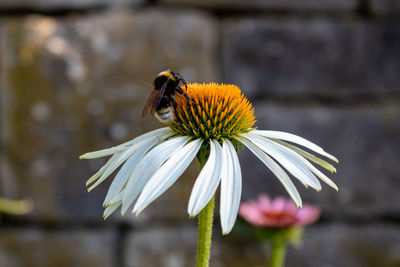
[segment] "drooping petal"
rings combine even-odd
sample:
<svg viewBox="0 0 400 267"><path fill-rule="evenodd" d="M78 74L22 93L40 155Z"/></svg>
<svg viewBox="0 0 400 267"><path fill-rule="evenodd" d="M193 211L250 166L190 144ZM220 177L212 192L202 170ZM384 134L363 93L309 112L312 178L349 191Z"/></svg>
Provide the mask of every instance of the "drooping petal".
<svg viewBox="0 0 400 267"><path fill-rule="evenodd" d="M338 191L338 187L337 186L333 181L320 171L314 166L306 160L304 159L306 164L309 169L323 181L327 184L333 188L337 191Z"/></svg>
<svg viewBox="0 0 400 267"><path fill-rule="evenodd" d="M224 160L221 147L219 143L215 140L210 140L210 152L209 157L207 161L196 180L191 193L188 206L188 214L192 217L196 216L208 203L211 199L215 192L219 184L221 177L221 164Z"/></svg>
<svg viewBox="0 0 400 267"><path fill-rule="evenodd" d="M152 137L157 137L161 138L160 141L164 140L166 135L167 137L167 138L173 135L175 135L175 132L169 127L164 127L146 133L135 138L131 140L121 144L116 147L123 146L129 146L135 143L135 142L139 142L145 139Z"/></svg>
<svg viewBox="0 0 400 267"><path fill-rule="evenodd" d="M318 191L321 190L321 185L317 178L310 171L304 164L301 160L298 159L293 151L283 149L275 143L269 139L263 138L255 134L247 133L243 135L253 143L263 150L263 151L271 156L277 161L285 168L295 177L300 180L303 184L309 185Z"/></svg>
<svg viewBox="0 0 400 267"><path fill-rule="evenodd" d="M103 157L115 154L120 152L126 149L126 147L120 146L116 147L113 147L96 151L86 153L80 156L79 159L91 159Z"/></svg>
<svg viewBox="0 0 400 267"><path fill-rule="evenodd" d="M121 202L122 205L123 196L123 192L120 192L120 193L111 198L108 202L104 202L103 205L103 206L107 207L112 205L118 202Z"/></svg>
<svg viewBox="0 0 400 267"><path fill-rule="evenodd" d="M226 232L229 222L229 216L232 199L233 187L232 188L233 182L233 164L230 152L228 143L231 143L224 139L222 146L223 159L222 163L221 176L220 202L220 217L222 232Z"/></svg>
<svg viewBox="0 0 400 267"><path fill-rule="evenodd" d="M261 130L253 130L252 133L261 135L262 136L270 138L279 139L295 143L303 146L330 159L338 163L338 160L332 155L326 152L322 148L315 144L307 140L302 137L292 134L284 132L279 131Z"/></svg>
<svg viewBox="0 0 400 267"><path fill-rule="evenodd" d="M314 166L306 159L300 154L298 154L294 151L291 149L295 146L292 146L282 141L278 140L270 141L268 142L275 142L274 145L279 147L292 155L300 161L312 172L316 175L323 181L335 189L338 190L336 184L320 171ZM280 143L282 142L283 144Z"/></svg>
<svg viewBox="0 0 400 267"><path fill-rule="evenodd" d="M306 159L299 154L297 154L289 148L285 146L278 143L276 145L280 146L281 148L286 150L291 153L298 158L298 160L302 161L308 169L316 175L323 181L333 188L338 191L338 188L336 184L330 179L320 171L314 166Z"/></svg>
<svg viewBox="0 0 400 267"><path fill-rule="evenodd" d="M159 137L153 137L155 136L144 139L140 140L142 141L137 142L129 147L124 151L120 152L116 158L113 161L107 168L101 176L88 190L89 192L102 182L110 175L123 163L130 157L138 150L139 150L144 146L146 146L150 144L155 144L159 142Z"/></svg>
<svg viewBox="0 0 400 267"><path fill-rule="evenodd" d="M124 214L130 206L140 193L153 174L159 169L161 165L177 151L182 148L187 141L188 141L188 137L174 137L156 146L147 153L140 161L137 166L132 173L124 189L121 193L123 195L121 213Z"/></svg>
<svg viewBox="0 0 400 267"><path fill-rule="evenodd" d="M237 137L237 140L244 144L247 148L261 160L274 174L278 178L285 188L298 207L302 207L302 201L300 196L295 186L286 173L276 162L259 148L247 139L243 137Z"/></svg>
<svg viewBox="0 0 400 267"><path fill-rule="evenodd" d="M150 149L155 145L156 145L158 141L156 140L152 143L150 142L132 154L130 157L124 164L113 180L107 193L106 197L104 201L104 205L106 203L112 198L120 192L125 184L127 183L128 179L133 171L133 170L140 160L148 151Z"/></svg>
<svg viewBox="0 0 400 267"><path fill-rule="evenodd" d="M275 142L280 144L296 152L306 158L317 164L326 169L332 172L332 173L336 173L336 169L334 166L327 162L317 157L312 154L297 147L280 140L276 139L274 139Z"/></svg>
<svg viewBox="0 0 400 267"><path fill-rule="evenodd" d="M113 203L113 204L106 207L103 213L103 218L104 220L108 218L111 214L115 212L116 209L122 205L122 203L120 200L119 202Z"/></svg>
<svg viewBox="0 0 400 267"><path fill-rule="evenodd" d="M165 127L147 133L137 137L129 141L114 147L109 148L91 152L85 153L86 154L80 156L80 159L90 159L102 157L111 155L122 151L126 149L127 146L133 145L139 142L149 138L156 137L160 137L165 138L165 136L168 137L173 134L173 132L169 127Z"/></svg>
<svg viewBox="0 0 400 267"><path fill-rule="evenodd" d="M201 146L201 142L200 139L197 139L188 143L182 148L178 151L158 169L150 179L144 188L138 199L136 204L133 210L134 213L138 214L153 201L170 187L180 176L186 169L198 152Z"/></svg>
<svg viewBox="0 0 400 267"><path fill-rule="evenodd" d="M87 186L89 185L98 179L105 171L116 159L119 155L118 153L114 155L98 170L98 171L87 180L86 185Z"/></svg>
<svg viewBox="0 0 400 267"><path fill-rule="evenodd" d="M220 216L222 232L224 234L228 234L232 229L235 223L239 208L240 204L242 185L242 179L240 166L236 151L230 141L224 140L222 147L223 152L224 156L223 167L221 173L221 185L220 208Z"/></svg>

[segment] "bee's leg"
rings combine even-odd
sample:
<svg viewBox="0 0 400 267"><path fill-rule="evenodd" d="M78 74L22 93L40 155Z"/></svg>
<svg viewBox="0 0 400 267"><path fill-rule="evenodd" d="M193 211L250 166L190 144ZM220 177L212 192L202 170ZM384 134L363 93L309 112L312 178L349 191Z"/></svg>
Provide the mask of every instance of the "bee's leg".
<svg viewBox="0 0 400 267"><path fill-rule="evenodd" d="M174 98L171 97L170 102L172 103L175 115L176 120L181 126L182 122L179 117L177 111L177 104Z"/></svg>
<svg viewBox="0 0 400 267"><path fill-rule="evenodd" d="M187 89L187 83L183 77L182 77L180 73L176 73L176 74L183 83L185 86L186 91Z"/></svg>
<svg viewBox="0 0 400 267"><path fill-rule="evenodd" d="M176 91L177 92L183 95L184 95L187 100L192 103L195 104L195 102L184 92L181 88L177 88L175 89Z"/></svg>

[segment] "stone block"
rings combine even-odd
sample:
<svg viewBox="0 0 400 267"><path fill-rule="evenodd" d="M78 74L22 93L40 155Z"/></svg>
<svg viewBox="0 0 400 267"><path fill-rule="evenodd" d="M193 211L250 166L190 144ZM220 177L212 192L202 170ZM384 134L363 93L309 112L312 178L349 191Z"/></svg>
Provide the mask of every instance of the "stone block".
<svg viewBox="0 0 400 267"><path fill-rule="evenodd" d="M297 248L291 248L288 252L287 266L330 266L353 267L371 267L375 266L386 267L394 267L400 265L400 230L399 226L379 224L366 226L350 226L340 225L331 225L311 227L305 231L302 245Z"/></svg>
<svg viewBox="0 0 400 267"><path fill-rule="evenodd" d="M400 154L400 106L396 103L373 106L337 107L324 107L316 105L305 106L299 105L280 105L269 103L256 103L255 108L258 129L262 129L283 131L299 135L319 145L339 159L339 164L335 164L338 174L324 173L329 177L340 187L338 192L322 182L322 191L317 192L312 189L306 189L294 178L292 179L297 187L304 201L323 206L323 215L340 217L372 219L381 216L397 216L400 212L400 195L398 194L400 169L398 162ZM264 192L274 195L288 195L281 184L265 166L245 148L240 155L243 177L243 193L242 200L256 197L259 193Z"/></svg>
<svg viewBox="0 0 400 267"><path fill-rule="evenodd" d="M124 246L124 254L123 256L124 266L135 267L158 266L173 267L194 266L196 261L196 247L197 233L195 227L188 226L184 226L177 228L170 228L155 226L150 229L142 229L138 231L131 232L127 237Z"/></svg>
<svg viewBox="0 0 400 267"><path fill-rule="evenodd" d="M371 95L381 96L399 94L400 90L400 77L397 72L400 67L400 34L400 22L376 22L366 23L355 21L341 21L320 18L310 19L291 18L287 19L248 19L229 19L224 22L222 46L223 60L223 73L225 81L239 84L250 98L276 96L303 96L307 95L338 98Z"/></svg>
<svg viewBox="0 0 400 267"><path fill-rule="evenodd" d="M400 228L396 226L382 224L354 226L339 224L329 224L327 225L315 225L307 227L303 236L303 242L297 247L289 246L287 254L287 260L285 266L307 266L311 267L328 266L359 267L379 266L386 267L397 267L400 262L399 250ZM147 266L185 267L194 266L196 249L196 228L184 226L176 228L166 228L156 227L138 232L133 232L128 235L124 247L124 266L142 267ZM211 255L210 266L221 267L227 266L236 267L256 267L267 266L271 251L268 244L261 244L254 240L243 240L232 234L223 237L218 230L213 235L213 242L211 248ZM216 222L213 227L218 228L220 223Z"/></svg>
<svg viewBox="0 0 400 267"><path fill-rule="evenodd" d="M2 0L0 3L0 9L9 10L11 9L14 10L24 9L49 11L56 10L65 10L72 9L70 10L94 8L117 7L130 4L137 4L145 2L144 0L69 0L71 1L63 0Z"/></svg>
<svg viewBox="0 0 400 267"><path fill-rule="evenodd" d="M215 9L226 10L226 9L233 10L303 10L312 10L335 11L341 11L355 9L357 4L357 0L346 0L334 1L330 0L326 1L306 0L295 1L285 0L255 0L251 1L239 0L237 1L221 0L204 1L198 0L160 0L163 3L178 5L192 6Z"/></svg>
<svg viewBox="0 0 400 267"><path fill-rule="evenodd" d="M196 226L185 226L171 227L167 228L153 225L147 229L143 229L139 232L132 232L128 235L124 247L124 266L140 267L153 266L178 267L185 267L194 266L196 261L197 231ZM249 266L265 266L265 251L255 243L240 240L236 240L230 236L223 237L219 231L220 227L219 221L217 218L214 224L211 252L210 266L219 267L230 266L234 267Z"/></svg>
<svg viewBox="0 0 400 267"><path fill-rule="evenodd" d="M161 10L149 10L138 12L117 12L98 15L62 17L56 19L49 17L31 16L5 20L3 34L7 55L4 60L6 88L0 92L9 99L0 108L5 117L1 126L3 132L4 162L9 174L4 178L14 185L14 192L4 192L7 196L15 198L28 197L34 201L35 209L30 216L47 220L59 221L67 219L94 220L101 222L102 202L108 187L106 183L90 193L86 192L85 181L103 164L105 160L78 160L79 155L91 151L113 146L153 129L163 127L153 118L141 119L141 113L145 102L151 92L153 79L159 72L168 68L180 72L187 81L211 81L218 77L215 55L216 49L216 23L209 17L197 12L165 12ZM169 196L185 207L182 211L186 211L186 189L178 188Z"/></svg>
<svg viewBox="0 0 400 267"><path fill-rule="evenodd" d="M111 231L105 230L67 230L55 231L43 230L35 228L24 229L8 228L2 228L0 231L0 266L5 267L18 267L22 266L41 267L52 267L57 266L61 267L72 266L99 266L110 267L115 266L115 257L116 237Z"/></svg>
<svg viewBox="0 0 400 267"><path fill-rule="evenodd" d="M392 15L399 14L400 12L400 1L396 0L370 0L371 4L370 4L374 13L381 15Z"/></svg>

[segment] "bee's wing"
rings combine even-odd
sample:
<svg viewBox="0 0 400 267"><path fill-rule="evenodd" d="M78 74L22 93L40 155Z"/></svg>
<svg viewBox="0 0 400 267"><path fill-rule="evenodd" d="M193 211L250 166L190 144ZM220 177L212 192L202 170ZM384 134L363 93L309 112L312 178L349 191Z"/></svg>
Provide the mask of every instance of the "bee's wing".
<svg viewBox="0 0 400 267"><path fill-rule="evenodd" d="M146 103L142 112L142 119L146 117L149 113L153 114L155 111L155 110L159 104L167 86L167 82L168 83L167 81L161 88L157 90L158 89L154 88Z"/></svg>

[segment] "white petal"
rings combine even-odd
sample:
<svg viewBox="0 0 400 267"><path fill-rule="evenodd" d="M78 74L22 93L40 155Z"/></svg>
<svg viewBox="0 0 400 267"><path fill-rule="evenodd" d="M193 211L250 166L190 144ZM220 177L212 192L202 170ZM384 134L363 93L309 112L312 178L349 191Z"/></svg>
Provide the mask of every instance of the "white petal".
<svg viewBox="0 0 400 267"><path fill-rule="evenodd" d="M315 144L307 140L302 137L292 134L284 132L278 131L258 130L254 130L250 132L253 133L261 135L265 137L279 139L284 140L295 143L301 145L330 159L338 163L338 160L332 155L326 152L322 148Z"/></svg>
<svg viewBox="0 0 400 267"><path fill-rule="evenodd" d="M103 213L103 216L104 220L108 218L119 206L121 206L122 203L121 202L117 202L117 203L112 204L114 205L107 206Z"/></svg>
<svg viewBox="0 0 400 267"><path fill-rule="evenodd" d="M106 207L112 205L118 202L121 202L122 204L123 196L123 192L120 192L120 193L111 198L108 202L102 204Z"/></svg>
<svg viewBox="0 0 400 267"><path fill-rule="evenodd" d="M263 138L256 134L247 133L243 135L253 143L262 149L266 153L273 157L276 160L284 167L295 177L303 183L312 187L317 190L321 190L321 185L317 178L309 170L302 161L297 158L298 154L292 151L283 148L269 139Z"/></svg>
<svg viewBox="0 0 400 267"><path fill-rule="evenodd" d="M223 160L222 149L219 143L215 140L210 140L210 154L208 159L197 178L192 190L189 201L188 212L191 217L195 216L206 206L213 196L219 184L221 177L221 163Z"/></svg>
<svg viewBox="0 0 400 267"><path fill-rule="evenodd" d="M167 138L175 134L173 130L169 127L164 127L146 133L135 138L131 140L121 144L116 147L125 146L125 147L128 146L135 144L133 143L139 142L145 139L152 137L160 137L163 139Z"/></svg>
<svg viewBox="0 0 400 267"><path fill-rule="evenodd" d="M241 137L236 138L242 143L262 161L275 175L280 181L283 185L287 191L298 207L302 207L302 201L298 192L295 186L286 173L279 165L259 148L251 142L245 138Z"/></svg>
<svg viewBox="0 0 400 267"><path fill-rule="evenodd" d="M316 175L323 181L327 184L333 188L337 191L338 191L338 187L337 186L333 181L320 171L318 169L306 160L304 159L307 163L308 162L307 167Z"/></svg>
<svg viewBox="0 0 400 267"><path fill-rule="evenodd" d="M119 193L125 184L127 183L128 179L133 171L133 170L137 165L139 161L148 151L150 149L158 142L158 140L154 140L154 142L150 142L132 154L128 160L126 161L117 174L113 180L113 181L110 186L105 199L103 204L105 204L112 198Z"/></svg>
<svg viewBox="0 0 400 267"><path fill-rule="evenodd" d="M222 230L223 234L228 234L232 229L235 223L240 203L242 184L241 170L240 167L239 160L234 147L228 140L224 140L222 148L225 159L223 163L223 168L221 172L221 186L220 209L220 217Z"/></svg>
<svg viewBox="0 0 400 267"><path fill-rule="evenodd" d="M112 173L123 163L135 152L140 149L144 146L147 146L148 144L152 144L160 142L158 136L154 136L144 139L143 139L139 142L137 142L129 147L124 151L119 154L116 158L107 168L102 175L88 190L89 192L102 182Z"/></svg>
<svg viewBox="0 0 400 267"><path fill-rule="evenodd" d="M283 141L277 139L273 139L275 142L280 144L296 152L306 158L317 164L326 169L332 172L332 173L336 173L336 169L334 166L327 162L317 157L312 154L297 147L293 145L287 143Z"/></svg>
<svg viewBox="0 0 400 267"><path fill-rule="evenodd" d="M169 127L165 127L147 133L137 137L129 141L114 147L109 148L91 152L89 152L85 154L80 156L80 159L89 159L102 157L111 155L122 151L126 149L127 146L133 145L145 139L151 138L154 137L168 137L173 134L173 132Z"/></svg>
<svg viewBox="0 0 400 267"><path fill-rule="evenodd" d="M180 176L186 169L198 152L201 146L201 141L197 139L186 144L183 148L178 151L168 160L163 164L151 178L144 188L138 199L133 211L138 214L155 199L169 188Z"/></svg>
<svg viewBox="0 0 400 267"><path fill-rule="evenodd" d="M337 190L338 190L338 188L335 183L320 171L307 160L305 158L291 150L291 148L285 146L280 144L276 144L282 147L282 149L284 149L291 152L292 153L301 161L305 164L308 169L310 170L322 180L330 186Z"/></svg>
<svg viewBox="0 0 400 267"><path fill-rule="evenodd" d="M158 145L149 151L139 162L129 178L125 188L122 192L123 196L121 213L124 214L130 206L140 193L153 174L159 169L161 165L177 151L185 145L189 138L180 136L172 138Z"/></svg>
<svg viewBox="0 0 400 267"><path fill-rule="evenodd" d="M122 151L126 149L125 147L112 147L110 148L104 149L96 151L90 152L84 154L79 157L81 159L91 159L103 157L111 155Z"/></svg>
<svg viewBox="0 0 400 267"><path fill-rule="evenodd" d="M120 154L115 154L91 177L87 180L86 185L87 186L89 185L98 179L105 171L108 167L109 166L114 162L119 155Z"/></svg>

